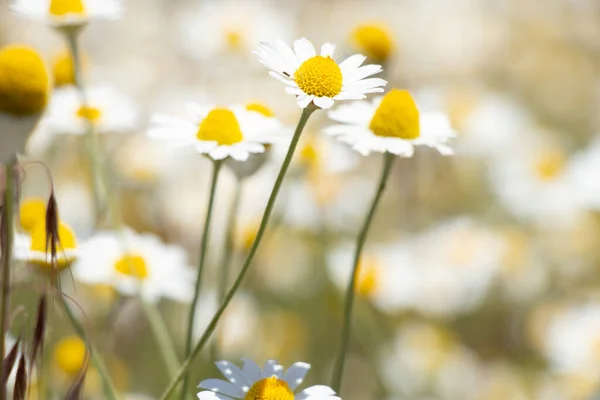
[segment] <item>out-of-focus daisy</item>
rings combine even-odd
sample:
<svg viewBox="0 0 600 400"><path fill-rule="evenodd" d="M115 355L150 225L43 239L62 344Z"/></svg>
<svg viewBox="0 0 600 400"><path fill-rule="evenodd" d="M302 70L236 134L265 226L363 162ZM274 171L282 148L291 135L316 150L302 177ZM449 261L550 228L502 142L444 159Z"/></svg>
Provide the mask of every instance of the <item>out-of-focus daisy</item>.
<svg viewBox="0 0 600 400"><path fill-rule="evenodd" d="M13 0L11 7L14 12L25 18L43 21L55 27L74 25L81 25L93 20L99 20L101 19L112 20L120 18L123 14L124 8L122 0Z"/></svg>
<svg viewBox="0 0 600 400"><path fill-rule="evenodd" d="M111 285L118 291L124 295L134 295L139 293L144 300L154 302L163 297L182 302L190 300L193 293L193 270L188 267L184 250L172 245L166 245L153 235L147 234L138 234L129 229L125 229L121 232L114 232L110 231L100 232L80 245L79 257L73 268L73 274L76 280L91 285Z"/></svg>
<svg viewBox="0 0 600 400"><path fill-rule="evenodd" d="M53 83L56 88L63 86L75 85L75 75L73 59L71 53L65 50L56 55L52 63Z"/></svg>
<svg viewBox="0 0 600 400"><path fill-rule="evenodd" d="M58 341L54 347L54 362L56 367L62 372L71 377L77 376L80 372L86 361L86 345L80 337L76 336L68 336L70 337L65 337Z"/></svg>
<svg viewBox="0 0 600 400"><path fill-rule="evenodd" d="M367 55L372 61L380 63L385 63L392 54L395 49L395 41L389 28L380 22L370 22L358 25L352 30L350 38L357 50Z"/></svg>
<svg viewBox="0 0 600 400"><path fill-rule="evenodd" d="M597 172L600 171L600 135L584 150L574 155L570 164L568 172L572 179L573 189L578 202L584 207L593 210L600 210L600 180Z"/></svg>
<svg viewBox="0 0 600 400"><path fill-rule="evenodd" d="M311 386L295 394L295 392L304 379L310 368L309 364L302 362L297 362L284 371L283 367L273 360L268 360L262 369L253 361L249 359L244 359L242 368L228 361L219 361L215 364L227 379L227 381L220 379L205 379L197 387L208 390L198 392L198 399L203 400L221 400L240 399L249 400L270 399L287 400L302 399L339 399L330 387L322 385Z"/></svg>
<svg viewBox="0 0 600 400"><path fill-rule="evenodd" d="M46 201L40 198L32 197L21 200L20 204L19 217L19 222L22 229L27 232L31 233L39 223L43 223L45 221L46 211Z"/></svg>
<svg viewBox="0 0 600 400"><path fill-rule="evenodd" d="M225 107L217 107L203 106L188 102L186 109L188 118L178 118L165 115L155 115L152 120L153 124L148 133L151 138L164 140L175 146L195 148L199 153L204 154L215 160L221 160L229 157L239 161L244 161L248 159L250 154L265 152L265 144L275 143L285 139L286 135L282 134L280 123L275 119L239 106Z"/></svg>
<svg viewBox="0 0 600 400"><path fill-rule="evenodd" d="M67 87L56 90L53 94L46 117L47 127L53 134L74 134L79 135L85 133L90 122L94 125L96 133L129 133L137 127L138 117L138 108L132 101L107 86L91 87L87 93L88 97L86 105L82 105L81 99L75 87Z"/></svg>
<svg viewBox="0 0 600 400"><path fill-rule="evenodd" d="M181 22L183 37L182 43L191 54L201 59L207 59L216 55L239 54L245 55L250 54L256 43L277 37L287 40L291 38L294 19L280 8L273 7L268 2L259 0L248 2L226 1L210 1L202 2L196 10L185 9Z"/></svg>
<svg viewBox="0 0 600 400"><path fill-rule="evenodd" d="M351 100L364 99L368 93L381 93L387 82L380 78L366 78L382 71L381 65L365 65L361 67L366 58L362 55L358 54L349 57L339 63L332 57L336 46L326 42L322 47L318 56L312 43L305 38L294 41L294 51L284 41L263 42L255 52L259 57L259 61L271 70L269 74L279 80L287 86L286 92L297 96L298 105L302 108L306 108L311 103L320 108L325 109L331 108L336 100Z"/></svg>
<svg viewBox="0 0 600 400"><path fill-rule="evenodd" d="M48 102L50 83L49 75L41 58L34 49L24 46L15 45L0 48L0 127L2 142L0 149L0 163L10 162L15 155L23 151L28 137L34 129Z"/></svg>
<svg viewBox="0 0 600 400"><path fill-rule="evenodd" d="M45 220L34 225L29 234L18 234L15 239L15 257L19 260L31 263L39 266L48 272L53 271L54 268L61 270L71 265L78 255L78 245L76 237L71 228L64 222L59 222L58 233L59 244L57 248L56 260L52 260L50 249L47 245L47 234Z"/></svg>
<svg viewBox="0 0 600 400"><path fill-rule="evenodd" d="M329 117L340 124L332 126L326 129L327 133L336 136L342 141L352 146L355 150L364 155L374 152L386 152L406 157L413 156L415 146L423 145L437 149L442 155L450 155L454 153L448 145L449 140L455 136L448 117L444 113L430 112L421 113L418 109L411 95L406 91L394 89L382 97L377 98L370 102L363 101L341 106L337 109L329 112Z"/></svg>

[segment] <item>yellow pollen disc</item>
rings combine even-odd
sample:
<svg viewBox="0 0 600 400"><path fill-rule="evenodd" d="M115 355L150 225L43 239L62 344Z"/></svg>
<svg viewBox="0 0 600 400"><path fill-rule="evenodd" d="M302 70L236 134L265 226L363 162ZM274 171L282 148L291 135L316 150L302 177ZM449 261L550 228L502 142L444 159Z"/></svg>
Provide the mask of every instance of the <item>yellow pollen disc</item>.
<svg viewBox="0 0 600 400"><path fill-rule="evenodd" d="M234 29L229 29L225 31L226 40L227 44L230 49L234 50L238 50L242 47L243 41L243 37L242 33L238 30Z"/></svg>
<svg viewBox="0 0 600 400"><path fill-rule="evenodd" d="M102 116L102 111L97 108L89 106L82 106L77 110L76 115L79 117L87 120L93 123L96 123Z"/></svg>
<svg viewBox="0 0 600 400"><path fill-rule="evenodd" d="M313 141L308 142L300 151L299 158L302 164L304 164L309 167L318 167L320 159L319 152L316 145Z"/></svg>
<svg viewBox="0 0 600 400"><path fill-rule="evenodd" d="M148 277L148 270L147 265L145 260L142 256L134 254L126 254L116 262L114 267L116 271L125 275L136 278L142 280Z"/></svg>
<svg viewBox="0 0 600 400"><path fill-rule="evenodd" d="M535 172L540 179L545 180L551 180L559 176L563 170L565 166L566 162L564 155L560 151L554 150L549 150L551 151L542 152L536 161L534 166Z"/></svg>
<svg viewBox="0 0 600 400"><path fill-rule="evenodd" d="M42 112L47 105L49 93L49 75L41 58L36 51L28 47L15 45L0 49L0 111L18 116L25 116Z"/></svg>
<svg viewBox="0 0 600 400"><path fill-rule="evenodd" d="M65 253L75 250L77 247L77 241L74 233L68 225L62 222L59 224L58 237L60 243L57 247L57 258L56 263L59 268L63 268L69 265L74 259L73 257L65 257ZM39 253L46 253L46 226L45 222L37 224L31 234L31 243L30 250ZM54 267L51 263L51 258L49 253L52 248L48 247L48 255L43 259L32 259L31 262L49 268Z"/></svg>
<svg viewBox="0 0 600 400"><path fill-rule="evenodd" d="M77 375L80 371L85 362L86 352L86 347L84 342L78 337L74 336L70 336L62 339L54 346L54 360L59 369L65 373L71 375Z"/></svg>
<svg viewBox="0 0 600 400"><path fill-rule="evenodd" d="M254 102L255 103L250 103L246 105L246 110L251 111L257 112L267 117L274 117L275 114L274 114L272 110L262 103Z"/></svg>
<svg viewBox="0 0 600 400"><path fill-rule="evenodd" d="M215 141L220 145L232 145L242 141L243 137L237 118L233 112L224 108L215 108L206 116L200 124L197 134L197 139L204 141Z"/></svg>
<svg viewBox="0 0 600 400"><path fill-rule="evenodd" d="M75 85L74 64L71 55L65 51L55 58L52 68L53 75L54 81L54 86L57 87L71 85Z"/></svg>
<svg viewBox="0 0 600 400"><path fill-rule="evenodd" d="M294 75L294 80L302 91L307 94L319 97L334 97L340 93L342 88L343 78L341 70L336 62L331 57L315 56L303 62Z"/></svg>
<svg viewBox="0 0 600 400"><path fill-rule="evenodd" d="M359 271L357 285L356 290L358 294L362 296L367 297L373 294L378 288L380 279L376 260L365 257L363 261L359 265Z"/></svg>
<svg viewBox="0 0 600 400"><path fill-rule="evenodd" d="M82 0L51 0L49 8L49 13L54 16L61 17L70 14L74 14L85 15L85 7Z"/></svg>
<svg viewBox="0 0 600 400"><path fill-rule="evenodd" d="M371 121L369 127L372 132L376 135L384 137L388 137L399 138L407 140L415 139L420 136L420 129L419 112L415 103L409 92L404 90L393 89L384 96Z"/></svg>
<svg viewBox="0 0 600 400"><path fill-rule="evenodd" d="M394 49L394 45L392 36L386 27L379 24L366 24L356 27L351 36L352 40L358 48L374 61L382 62L388 59Z"/></svg>
<svg viewBox="0 0 600 400"><path fill-rule="evenodd" d="M28 232L32 232L35 227L40 223L45 223L46 209L46 203L42 199L36 198L30 198L21 202L20 209L20 224L23 230Z"/></svg>
<svg viewBox="0 0 600 400"><path fill-rule="evenodd" d="M263 379L254 383L245 396L243 400L294 400L294 395L285 381L281 380L274 376Z"/></svg>

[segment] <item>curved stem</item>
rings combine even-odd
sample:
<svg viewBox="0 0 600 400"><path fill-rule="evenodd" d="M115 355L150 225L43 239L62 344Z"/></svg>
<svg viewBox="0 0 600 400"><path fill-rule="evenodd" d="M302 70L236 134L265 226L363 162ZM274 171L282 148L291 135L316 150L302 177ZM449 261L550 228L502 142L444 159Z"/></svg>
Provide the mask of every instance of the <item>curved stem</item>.
<svg viewBox="0 0 600 400"><path fill-rule="evenodd" d="M233 200L230 207L225 235L225 243L223 256L219 271L219 278L217 294L217 298L219 302L222 302L225 296L231 267L231 259L234 252L234 240L238 213L242 192L243 180L237 179L234 191ZM218 340L213 340L211 348L211 360L216 360L218 355Z"/></svg>
<svg viewBox="0 0 600 400"><path fill-rule="evenodd" d="M171 378L175 376L180 362L172 339L164 320L155 304L148 302L141 298L139 299L141 304L155 337L162 357L166 365Z"/></svg>
<svg viewBox="0 0 600 400"><path fill-rule="evenodd" d="M3 207L3 213L1 226L3 230L0 234L2 237L2 261L1 265L2 271L0 317L0 361L5 359L6 352L5 341L7 332L9 328L10 299L11 283L11 267L14 225L15 186L14 171L15 161L5 165L5 186ZM2 384L0 390L0 399L6 399L6 385ZM4 368L3 364L0 370Z"/></svg>
<svg viewBox="0 0 600 400"><path fill-rule="evenodd" d="M208 245L210 230L217 184L222 161L213 161L213 171L206 215L205 217L204 228L201 241L196 282L194 294L188 318L185 351L184 357L188 357L190 353L192 346L196 309L199 298L203 272L206 256L206 252ZM184 400L186 398L189 374L186 374L184 378L183 390L181 392L181 399Z"/></svg>
<svg viewBox="0 0 600 400"><path fill-rule="evenodd" d="M267 203L256 237L245 261L233 285L227 293L222 303L205 330L200 339L180 368L175 378L171 382L159 399L166 400L176 388L178 383L187 372L194 358L205 346L226 308L240 286L250 266L264 234L274 207L276 199L294 153L302 132L310 116L316 109L311 105L303 110L287 153L275 182L274 186Z"/></svg>
<svg viewBox="0 0 600 400"><path fill-rule="evenodd" d="M335 363L331 386L339 395L344 369L345 358L348 349L351 327L352 312L357 278L359 271L360 259L370 225L385 187L395 156L390 153L386 153L382 172L378 187L367 216L359 233L354 258L353 268L346 291L344 305L344 316L338 357Z"/></svg>

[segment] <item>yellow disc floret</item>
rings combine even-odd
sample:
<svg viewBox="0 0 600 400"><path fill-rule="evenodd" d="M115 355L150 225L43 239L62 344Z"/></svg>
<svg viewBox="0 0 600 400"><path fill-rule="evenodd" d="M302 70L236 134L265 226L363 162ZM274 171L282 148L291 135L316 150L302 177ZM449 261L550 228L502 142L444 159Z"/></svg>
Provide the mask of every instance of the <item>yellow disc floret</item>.
<svg viewBox="0 0 600 400"><path fill-rule="evenodd" d="M30 249L33 253L30 262L34 263L47 268L51 268L56 266L59 268L63 268L69 265L74 260L74 256L69 253L77 249L77 241L74 233L68 225L62 222L59 224L58 233L59 244L57 247L57 257L56 264L53 266L50 254L46 254L52 250L47 245L47 239L46 226L45 221L36 225L31 234L31 242Z"/></svg>
<svg viewBox="0 0 600 400"><path fill-rule="evenodd" d="M54 361L60 370L69 375L77 375L81 370L84 365L86 357L86 347L84 342L79 337L73 336L65 337L57 343L54 348Z"/></svg>
<svg viewBox="0 0 600 400"><path fill-rule="evenodd" d="M275 376L274 376L260 380L254 383L245 396L243 400L294 400L294 395L285 381L279 379Z"/></svg>
<svg viewBox="0 0 600 400"><path fill-rule="evenodd" d="M336 62L331 57L315 56L303 62L294 75L294 80L302 91L307 94L319 97L334 97L342 91L343 77L341 70Z"/></svg>
<svg viewBox="0 0 600 400"><path fill-rule="evenodd" d="M209 112L209 113L200 124L197 134L197 139L204 141L215 141L220 145L232 145L242 141L243 137L237 118L233 112L224 108L216 108Z"/></svg>
<svg viewBox="0 0 600 400"><path fill-rule="evenodd" d="M57 87L70 85L74 85L75 83L74 65L73 60L69 52L64 51L56 57L52 66L53 77L54 79L54 86Z"/></svg>
<svg viewBox="0 0 600 400"><path fill-rule="evenodd" d="M92 123L96 123L102 116L102 111L97 108L89 106L82 106L77 110L76 115L79 117L87 120Z"/></svg>
<svg viewBox="0 0 600 400"><path fill-rule="evenodd" d="M142 280L148 277L148 270L147 265L145 260L142 256L135 254L126 254L117 261L114 266L115 270L122 274Z"/></svg>
<svg viewBox="0 0 600 400"><path fill-rule="evenodd" d="M6 47L0 50L0 112L6 113L18 116L26 116L42 112L47 105L49 93L49 78L48 73L40 56L36 51L26 46L15 45Z"/></svg>
<svg viewBox="0 0 600 400"><path fill-rule="evenodd" d="M46 204L44 200L37 198L29 198L22 201L20 207L20 224L23 230L28 232L32 232L37 225L41 223L45 223L46 211Z"/></svg>
<svg viewBox="0 0 600 400"><path fill-rule="evenodd" d="M51 0L49 8L49 13L54 16L60 17L71 14L85 15L86 10L82 0Z"/></svg>
<svg viewBox="0 0 600 400"><path fill-rule="evenodd" d="M255 102L246 105L246 110L251 111L257 112L267 117L274 117L275 114L273 112L270 108L265 105L261 103Z"/></svg>
<svg viewBox="0 0 600 400"><path fill-rule="evenodd" d="M565 155L560 151L556 150L549 150L541 152L535 163L534 168L537 175L540 179L548 181L558 177L562 172L566 163Z"/></svg>
<svg viewBox="0 0 600 400"><path fill-rule="evenodd" d="M378 288L380 283L379 268L376 261L373 259L365 257L364 261L361 261L359 265L359 272L356 290L359 295L366 297L368 297L374 293Z"/></svg>
<svg viewBox="0 0 600 400"><path fill-rule="evenodd" d="M392 36L386 27L380 24L375 23L373 24L364 24L356 27L351 36L352 40L358 48L374 61L382 62L388 59L394 48Z"/></svg>
<svg viewBox="0 0 600 400"><path fill-rule="evenodd" d="M409 92L404 90L393 89L384 96L371 121L369 127L374 134L380 136L398 138L409 140L418 138L420 135L420 129L419 112L415 103Z"/></svg>
<svg viewBox="0 0 600 400"><path fill-rule="evenodd" d="M226 42L228 46L231 50L240 50L244 42L243 36L242 32L238 29L226 29L225 32Z"/></svg>

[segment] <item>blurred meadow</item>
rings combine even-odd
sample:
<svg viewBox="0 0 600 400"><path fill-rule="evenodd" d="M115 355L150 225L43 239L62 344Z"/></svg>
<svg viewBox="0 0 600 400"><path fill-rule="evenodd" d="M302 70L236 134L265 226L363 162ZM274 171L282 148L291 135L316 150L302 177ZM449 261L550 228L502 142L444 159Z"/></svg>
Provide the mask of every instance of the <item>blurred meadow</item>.
<svg viewBox="0 0 600 400"><path fill-rule="evenodd" d="M188 330L197 344L252 250L263 214L302 110L253 53L262 41L308 39L318 48L327 41L335 44L336 61L360 52L384 70L375 77L386 79L385 93L395 88L409 91L421 111L436 112L451 123L453 155L443 155L441 148L415 145L414 156L397 156L369 231L358 267L350 335L340 396L344 400L594 400L600 397L600 3L596 0L272 0L105 0L121 3L119 18L91 19L76 34L40 19L23 17L29 4L40 3L49 8L50 0L0 0L0 47L24 43L40 53L54 85L47 105L19 158L20 199L10 277L11 296L5 356L18 336L28 354L40 340L34 332L43 293L47 302L46 324L25 399L63 399L84 376L82 399L107 399L104 376L94 361L85 369L91 351L103 361L119 399L160 399L185 357ZM376 151L366 156L326 132L337 109L358 100L348 100L314 113L303 131L266 230L248 272L205 347L191 361L187 399L196 398L200 381L221 376L214 361L277 360L286 368L299 360L312 365L302 386L332 384L343 329L345 296L358 235L377 189L384 156ZM219 161L190 147L177 147L155 139L157 115L184 117L187 103L227 107L234 103L276 119L283 141L266 142L245 161ZM58 206L58 252L48 264L48 199L53 192ZM76 36L81 62L79 68L88 105L81 104L68 39ZM0 55L0 146L7 146L3 86ZM199 263L204 265L194 323L188 328ZM84 332L78 331L63 307L65 299ZM270 394L249 396L245 400L290 400ZM206 220L209 208L212 216L207 237ZM367 102L382 94L369 92ZM124 242L137 250L124 252Z"/></svg>

